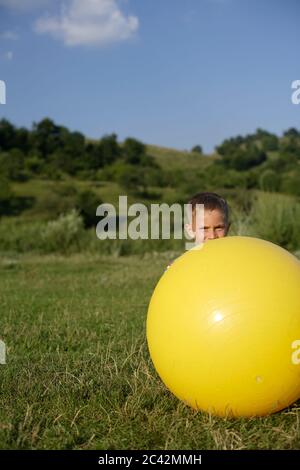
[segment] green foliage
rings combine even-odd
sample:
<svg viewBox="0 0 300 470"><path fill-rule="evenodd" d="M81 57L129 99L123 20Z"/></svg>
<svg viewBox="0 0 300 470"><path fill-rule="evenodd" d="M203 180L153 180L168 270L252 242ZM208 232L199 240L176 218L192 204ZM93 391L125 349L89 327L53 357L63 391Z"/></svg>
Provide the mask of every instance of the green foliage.
<svg viewBox="0 0 300 470"><path fill-rule="evenodd" d="M36 155L32 155L34 156L28 157L25 160L25 171L33 176L40 175L42 172L43 174L44 162Z"/></svg>
<svg viewBox="0 0 300 470"><path fill-rule="evenodd" d="M167 176L163 170L159 169L155 163L150 166L140 166L126 163L122 161L115 162L115 164L105 168L100 177L105 180L109 180L117 182L124 191L137 195L143 194L143 195L147 196L149 187L164 187L167 183Z"/></svg>
<svg viewBox="0 0 300 470"><path fill-rule="evenodd" d="M145 169L131 164L124 164L121 169L117 177L117 181L124 190L135 193L143 192L144 194L147 190L147 180L145 172Z"/></svg>
<svg viewBox="0 0 300 470"><path fill-rule="evenodd" d="M54 123L51 119L46 118L38 123L34 123L31 138L32 147L42 159L46 159L53 153L61 147L61 137L62 129Z"/></svg>
<svg viewBox="0 0 300 470"><path fill-rule="evenodd" d="M137 165L141 163L141 161L145 155L146 151L146 149L145 145L141 142L133 138L127 138L124 142L122 147L124 159L126 163L134 165Z"/></svg>
<svg viewBox="0 0 300 470"><path fill-rule="evenodd" d="M125 191L135 197L154 200L161 196L163 200L178 200L183 202L194 193L201 191L222 191L238 189L259 189L299 195L299 182L300 132L293 128L286 131L281 138L262 129L257 129L255 133L243 136L239 135L226 140L217 147L218 155L207 156L201 155L202 147L196 144L191 152L182 152L172 149L149 146L130 136L119 145L116 134L105 135L99 140L88 140L79 132L71 132L65 127L58 125L51 119L46 118L38 123L34 123L32 130L17 128L4 119L0 120L0 173L5 178L15 182L23 182L27 179L52 180L58 182L69 179L101 181L106 184L105 197L110 197L109 185L115 188L110 192ZM58 188L57 194L48 194L36 199L36 206L33 210L45 219L55 217L76 207L82 213L86 227L94 225L92 211L80 206L93 206L96 198L91 195L66 197L66 201L62 201ZM19 200L11 214L22 212L21 207L30 206L29 202ZM21 189L19 195L23 197Z"/></svg>
<svg viewBox="0 0 300 470"><path fill-rule="evenodd" d="M279 140L277 136L261 129L257 129L255 133L244 136L246 137L238 136L233 138L227 139L220 145L216 149L218 153L222 158L222 162L225 168L230 168L239 171L246 171L260 165L267 160L267 152L277 151L279 147Z"/></svg>
<svg viewBox="0 0 300 470"><path fill-rule="evenodd" d="M81 189L80 186L70 182L61 182L55 186L51 185L38 196L35 206L28 212L28 216L38 218L41 220L52 220L57 218L61 215L76 209L82 218L85 226L87 228L95 225L99 220L96 216L97 206L103 202L96 192L90 189Z"/></svg>
<svg viewBox="0 0 300 470"><path fill-rule="evenodd" d="M267 158L266 153L255 144L251 144L246 146L246 148L233 148L229 145L223 145L217 148L218 151L222 157L221 162L226 169L233 169L239 171L245 171L262 164Z"/></svg>
<svg viewBox="0 0 300 470"><path fill-rule="evenodd" d="M10 150L10 149L15 147L16 130L14 126L7 120L3 118L0 122L0 150L3 151Z"/></svg>
<svg viewBox="0 0 300 470"><path fill-rule="evenodd" d="M92 170L96 170L103 167L104 165L104 159L103 150L101 146L97 143L88 143L86 147L86 167Z"/></svg>
<svg viewBox="0 0 300 470"><path fill-rule="evenodd" d="M79 248L79 242L83 235L83 221L77 210L73 210L66 214L61 214L57 220L48 222L42 232L41 237L42 242L41 247L44 252L56 252L69 253L74 247L74 246Z"/></svg>
<svg viewBox="0 0 300 470"><path fill-rule="evenodd" d="M274 171L281 174L288 171L293 170L298 165L297 161L297 157L293 154L291 154L283 152L279 152L276 156L275 158L269 159L266 165L265 164L265 168L269 168Z"/></svg>
<svg viewBox="0 0 300 470"><path fill-rule="evenodd" d="M191 152L198 153L202 155L203 154L203 150L201 146L199 145L194 146L191 150Z"/></svg>
<svg viewBox="0 0 300 470"><path fill-rule="evenodd" d="M262 148L265 152L278 150L279 142L279 140L277 136L266 131L261 129L257 129L255 135L256 139L261 143Z"/></svg>
<svg viewBox="0 0 300 470"><path fill-rule="evenodd" d="M252 205L251 212L249 216L247 230L250 235L265 239L273 242L291 251L296 251L300 246L300 204L295 198L283 195L272 193L259 193L254 201Z"/></svg>
<svg viewBox="0 0 300 470"><path fill-rule="evenodd" d="M113 133L113 134L102 137L100 141L100 146L102 151L103 159L103 164L105 165L109 165L113 163L119 158L121 154L121 150L119 145L117 141L117 135Z"/></svg>
<svg viewBox="0 0 300 470"><path fill-rule="evenodd" d="M30 215L38 216L42 220L48 220L55 219L60 216L60 215L70 211L76 207L76 199L78 191L75 185L68 183L61 183L56 185L56 187L52 187L42 192L39 196L35 205L30 212Z"/></svg>
<svg viewBox="0 0 300 470"><path fill-rule="evenodd" d="M299 131L295 128L289 128L288 130L283 133L284 138L285 137L300 138L300 131Z"/></svg>
<svg viewBox="0 0 300 470"><path fill-rule="evenodd" d="M184 250L184 240L127 240L97 240L94 226L84 231L84 221L78 210L71 209L67 214L62 214L54 220L46 221L32 220L24 221L20 218L2 219L0 225L0 251L23 252L31 251L44 252L62 252L70 253L75 251L96 253L100 252L117 256L167 251L171 250L179 252ZM228 200L231 211L232 226L230 234L254 236L274 242L291 251L295 252L300 249L300 203L293 197L258 191L254 194L245 189L228 188L222 191L222 195ZM168 203L178 202L187 203L187 197L178 191L173 198L169 198ZM100 202L92 199L92 208Z"/></svg>
<svg viewBox="0 0 300 470"><path fill-rule="evenodd" d="M21 150L17 148L13 148L6 152L0 154L0 173L4 175L9 179L15 181L24 181L28 178L24 169L24 155Z"/></svg>
<svg viewBox="0 0 300 470"><path fill-rule="evenodd" d="M281 181L281 175L270 169L268 169L261 173L259 180L259 187L264 191L276 192L279 190Z"/></svg>
<svg viewBox="0 0 300 470"><path fill-rule="evenodd" d="M12 209L12 200L14 196L14 194L9 181L2 175L0 175L0 217L4 215L6 215L10 213Z"/></svg>
<svg viewBox="0 0 300 470"><path fill-rule="evenodd" d="M287 173L283 175L281 184L280 189L283 193L289 194L300 197L300 168L298 168L294 171L289 173Z"/></svg>
<svg viewBox="0 0 300 470"><path fill-rule="evenodd" d="M287 154L296 156L297 159L300 159L300 134L296 129L292 128L284 132L283 137L280 142L279 149L281 153L285 153Z"/></svg>
<svg viewBox="0 0 300 470"><path fill-rule="evenodd" d="M83 220L85 228L88 228L96 225L99 221L99 217L96 216L96 212L98 205L102 204L102 200L98 196L96 193L90 190L84 190L79 192L76 196L75 206Z"/></svg>
<svg viewBox="0 0 300 470"><path fill-rule="evenodd" d="M40 221L24 221L21 217L11 218L5 217L0 220L0 252L5 253L26 253L30 252L32 253L38 251L41 247L41 233L43 225Z"/></svg>

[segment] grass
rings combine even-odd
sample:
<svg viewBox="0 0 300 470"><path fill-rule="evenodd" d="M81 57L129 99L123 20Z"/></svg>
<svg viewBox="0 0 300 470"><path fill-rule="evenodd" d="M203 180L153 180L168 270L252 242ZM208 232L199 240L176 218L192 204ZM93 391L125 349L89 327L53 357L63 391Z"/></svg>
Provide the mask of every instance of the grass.
<svg viewBox="0 0 300 470"><path fill-rule="evenodd" d="M126 194L126 190L115 182L109 181L99 181L96 174L94 181L88 180L81 180L64 174L64 179L60 181L55 181L48 179L36 177L24 182L12 182L11 186L15 195L20 198L32 198L34 206L23 211L21 217L29 220L47 217L47 213L49 208L49 204L59 189L69 185L73 186L78 190L91 190L97 194L100 202L111 203L117 207L120 194ZM151 145L147 145L147 151L164 170L177 172L181 178L185 175L187 181L197 171L206 169L217 158L214 156L207 156L201 155L187 151L168 148ZM175 202L178 198L178 189L172 187L158 188L148 188L151 194L155 195L157 192L159 201L170 201ZM132 204L138 201L144 203L149 204L149 198L145 198L141 195L138 196L130 194L128 196L128 204ZM157 202L155 196L152 202Z"/></svg>
<svg viewBox="0 0 300 470"><path fill-rule="evenodd" d="M158 164L164 169L170 170L189 171L193 171L207 168L212 162L216 160L216 155L202 155L196 152L190 152L186 150L179 150L171 148L163 147L152 145L147 145L147 153L155 158Z"/></svg>
<svg viewBox="0 0 300 470"><path fill-rule="evenodd" d="M0 384L0 449L300 449L299 421L300 409L297 404L277 414L262 418L236 420L216 418L205 413L193 411L175 398L163 385L153 368L146 345L145 326L148 302L154 287L169 260L169 255L115 258L87 255L75 255L71 257L22 255L12 258L4 257L0 258L0 274L1 336L7 347L7 364L0 366L1 379Z"/></svg>

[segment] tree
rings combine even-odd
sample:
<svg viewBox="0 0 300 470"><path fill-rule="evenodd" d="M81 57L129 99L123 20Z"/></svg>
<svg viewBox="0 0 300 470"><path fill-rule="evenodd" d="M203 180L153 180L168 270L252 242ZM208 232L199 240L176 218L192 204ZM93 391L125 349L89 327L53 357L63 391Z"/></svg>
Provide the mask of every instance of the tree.
<svg viewBox="0 0 300 470"><path fill-rule="evenodd" d="M280 188L280 192L281 191L285 193L294 195L298 197L300 197L300 170L296 169L297 170L290 174L285 174L282 176L282 180Z"/></svg>
<svg viewBox="0 0 300 470"><path fill-rule="evenodd" d="M0 154L0 172L6 176L9 179L17 181L22 181L26 178L24 170L24 155L21 150L17 149L18 148L14 148L9 151Z"/></svg>
<svg viewBox="0 0 300 470"><path fill-rule="evenodd" d="M284 137L281 140L279 148L281 153L289 154L290 155L295 155L298 159L300 156L300 133L298 137L297 132L295 129L290 129L290 130L284 133Z"/></svg>
<svg viewBox="0 0 300 470"><path fill-rule="evenodd" d="M87 144L86 148L86 152L85 159L87 168L93 170L97 170L103 167L104 165L104 158L102 145L97 142L98 143L91 143L91 142Z"/></svg>
<svg viewBox="0 0 300 470"><path fill-rule="evenodd" d="M14 195L9 182L5 177L0 175L0 216L7 215L11 214L12 208L12 203Z"/></svg>
<svg viewBox="0 0 300 470"><path fill-rule="evenodd" d="M117 135L113 133L114 134L106 135L100 140L100 146L103 158L103 165L107 165L111 164L117 160L120 156L121 155L121 151L119 145L117 141Z"/></svg>
<svg viewBox="0 0 300 470"><path fill-rule="evenodd" d="M64 129L56 125L53 121L48 118L46 118L38 123L33 123L33 130L31 134L31 143L33 148L35 148L38 153L43 159L48 159L46 158L57 150L61 148L61 135Z"/></svg>
<svg viewBox="0 0 300 470"><path fill-rule="evenodd" d="M266 169L260 176L259 179L259 183L260 189L264 190L262 191L276 192L279 190L281 179L281 175L270 169Z"/></svg>
<svg viewBox="0 0 300 470"><path fill-rule="evenodd" d="M15 146L16 133L16 129L15 128L8 120L4 119L3 118L0 122L0 150L8 150Z"/></svg>
<svg viewBox="0 0 300 470"><path fill-rule="evenodd" d="M266 154L263 150L258 148L255 144L249 144L244 148L240 148L234 149L230 152L225 152L222 156L220 163L226 168L230 169L234 169L238 171L245 171L249 169L259 165L264 162L267 158Z"/></svg>
<svg viewBox="0 0 300 470"><path fill-rule="evenodd" d="M25 128L20 128L15 130L15 143L14 147L15 147L22 151L24 155L28 154L28 153L30 149L30 132Z"/></svg>
<svg viewBox="0 0 300 470"><path fill-rule="evenodd" d="M258 128L255 135L257 141L261 142L262 148L265 151L274 151L278 150L279 140L277 136L276 135L262 129Z"/></svg>
<svg viewBox="0 0 300 470"><path fill-rule="evenodd" d="M98 195L94 191L88 190L84 190L79 193L76 198L76 202L75 206L79 213L83 219L85 227L88 228L97 225L99 219L96 215L96 211L98 206L103 202Z"/></svg>
<svg viewBox="0 0 300 470"><path fill-rule="evenodd" d="M282 134L284 135L282 136L287 137L293 137L300 138L300 132L295 128L290 128Z"/></svg>
<svg viewBox="0 0 300 470"><path fill-rule="evenodd" d="M48 159L57 169L67 173L71 175L75 175L78 171L84 168L85 148L85 141L84 137L81 133L77 132L69 132L67 129L61 128L61 132L60 136L61 144L54 152L49 155Z"/></svg>
<svg viewBox="0 0 300 470"><path fill-rule="evenodd" d="M238 137L227 139L225 139L222 144L216 147L216 150L218 154L222 156L229 155L235 152L240 149L241 145L245 143L245 139L241 136L236 136Z"/></svg>
<svg viewBox="0 0 300 470"><path fill-rule="evenodd" d="M147 192L147 188L148 184L145 169L141 167L130 164L123 164L119 169L117 177L117 181L120 185L123 188L127 191L132 192L136 194L141 194L139 193L146 194Z"/></svg>
<svg viewBox="0 0 300 470"><path fill-rule="evenodd" d="M203 154L203 151L201 146L199 145L197 145L193 147L191 151L195 153Z"/></svg>
<svg viewBox="0 0 300 470"><path fill-rule="evenodd" d="M123 153L126 163L133 164L133 165L141 163L141 159L142 160L146 153L146 146L141 142L133 138L128 137L124 142L123 145Z"/></svg>

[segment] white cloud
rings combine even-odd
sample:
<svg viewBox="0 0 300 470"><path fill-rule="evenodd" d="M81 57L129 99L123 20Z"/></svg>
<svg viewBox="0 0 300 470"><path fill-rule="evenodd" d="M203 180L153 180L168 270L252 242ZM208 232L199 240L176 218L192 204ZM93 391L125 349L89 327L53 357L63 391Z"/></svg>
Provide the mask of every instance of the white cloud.
<svg viewBox="0 0 300 470"><path fill-rule="evenodd" d="M12 31L6 30L8 31L2 31L4 32L0 33L0 37L1 39L12 40L17 40L19 38L17 34L13 31Z"/></svg>
<svg viewBox="0 0 300 470"><path fill-rule="evenodd" d="M14 10L23 11L36 8L39 7L45 6L50 1L48 0L0 0L0 6L3 6Z"/></svg>
<svg viewBox="0 0 300 470"><path fill-rule="evenodd" d="M139 22L136 16L127 16L122 13L115 0L69 0L68 4L63 6L59 17L50 16L39 18L34 26L37 33L49 33L54 37L63 40L66 46L89 45L103 46L110 43L127 39L134 35L138 28Z"/></svg>

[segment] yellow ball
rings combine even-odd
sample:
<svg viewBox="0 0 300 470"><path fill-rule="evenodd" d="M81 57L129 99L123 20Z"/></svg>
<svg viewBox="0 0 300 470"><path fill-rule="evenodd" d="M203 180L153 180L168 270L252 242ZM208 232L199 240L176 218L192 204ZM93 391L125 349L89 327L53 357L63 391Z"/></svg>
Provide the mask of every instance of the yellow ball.
<svg viewBox="0 0 300 470"><path fill-rule="evenodd" d="M147 322L147 338L150 354L156 370L168 389L191 407L222 416L260 416L281 410L300 398L300 262L291 254L275 244L255 238L234 236L210 241L181 255L163 275L155 289L149 307Z"/></svg>

